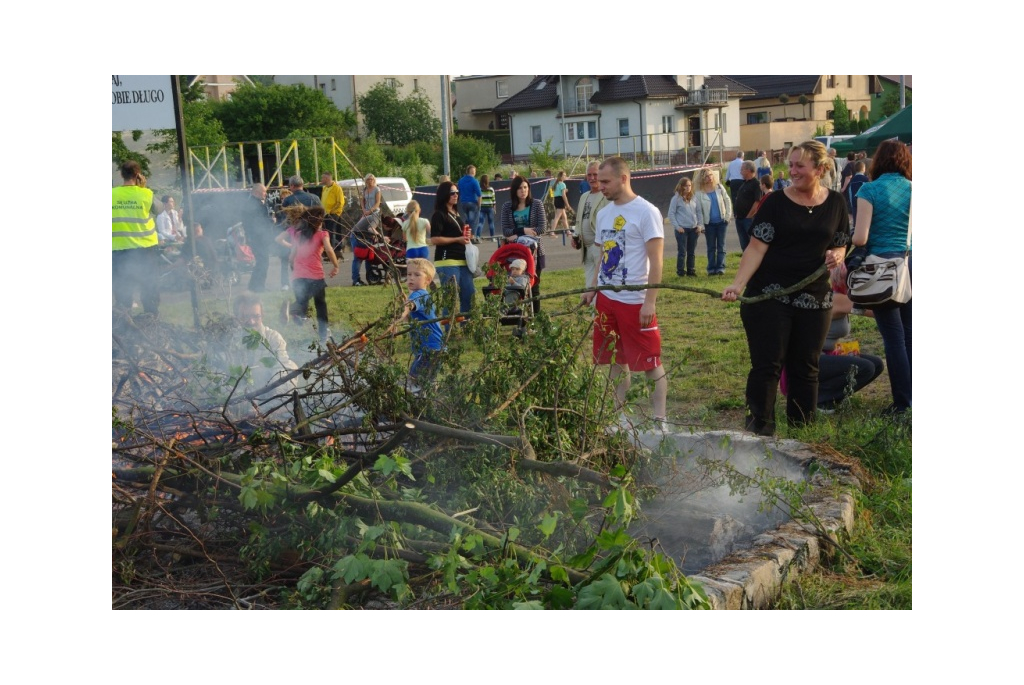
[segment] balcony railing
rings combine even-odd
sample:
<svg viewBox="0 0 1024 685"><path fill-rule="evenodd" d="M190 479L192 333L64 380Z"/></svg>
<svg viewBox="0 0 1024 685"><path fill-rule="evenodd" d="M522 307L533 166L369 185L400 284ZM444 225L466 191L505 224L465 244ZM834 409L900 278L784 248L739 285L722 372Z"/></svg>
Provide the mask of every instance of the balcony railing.
<svg viewBox="0 0 1024 685"><path fill-rule="evenodd" d="M564 114L568 116L595 113L600 113L600 108L591 103L590 99L581 99L567 98L564 103Z"/></svg>
<svg viewBox="0 0 1024 685"><path fill-rule="evenodd" d="M690 91L686 96L679 97L676 101L676 107L691 107L725 105L728 103L728 88L702 88Z"/></svg>

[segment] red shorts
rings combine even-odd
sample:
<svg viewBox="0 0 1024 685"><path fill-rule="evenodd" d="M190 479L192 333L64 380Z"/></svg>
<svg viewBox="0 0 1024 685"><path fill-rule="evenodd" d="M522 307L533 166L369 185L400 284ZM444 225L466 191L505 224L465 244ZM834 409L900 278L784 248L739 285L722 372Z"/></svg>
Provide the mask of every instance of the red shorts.
<svg viewBox="0 0 1024 685"><path fill-rule="evenodd" d="M656 315L648 328L641 329L639 323L642 304L624 304L611 299L599 292L596 299L596 312L593 337L593 356L596 364L609 364L613 363L626 366L633 372L651 370L660 366L661 344L660 333Z"/></svg>

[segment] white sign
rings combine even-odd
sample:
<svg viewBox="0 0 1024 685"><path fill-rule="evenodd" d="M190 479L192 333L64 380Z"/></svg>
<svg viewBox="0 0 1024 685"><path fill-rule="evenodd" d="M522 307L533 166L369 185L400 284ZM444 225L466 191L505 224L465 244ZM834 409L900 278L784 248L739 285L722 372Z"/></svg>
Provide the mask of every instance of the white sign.
<svg viewBox="0 0 1024 685"><path fill-rule="evenodd" d="M151 76L112 75L112 131L171 129L176 128L172 89L172 76L162 75Z"/></svg>

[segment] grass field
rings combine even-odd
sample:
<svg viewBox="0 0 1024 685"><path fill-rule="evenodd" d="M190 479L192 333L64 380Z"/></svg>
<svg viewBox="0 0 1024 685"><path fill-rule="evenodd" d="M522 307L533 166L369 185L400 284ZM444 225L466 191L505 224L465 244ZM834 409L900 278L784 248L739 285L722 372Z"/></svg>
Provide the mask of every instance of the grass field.
<svg viewBox="0 0 1024 685"><path fill-rule="evenodd" d="M845 554L838 554L828 568L790 584L779 606L783 608L912 608L912 429L909 417L896 421L880 418L881 410L891 401L888 377L884 375L831 415L821 415L815 424L798 429L787 428L784 419L779 422L779 435L832 449L859 460L865 468L864 489L858 496L858 511L854 534L842 542ZM700 429L743 429L743 397L749 358L738 306L703 293L665 289L658 296L658 315L663 341L663 360L669 375L669 417L672 422ZM328 290L329 317L335 340L395 312L403 297L394 286L358 288L332 288ZM291 292L275 292L264 295L265 323L285 335L293 357L302 360L301 352L315 337L314 324L282 326L277 318L282 304L291 299ZM738 264L739 254L728 256L726 277L676 278L674 260L665 260L666 284L721 290L730 283ZM582 287L582 268L543 274L542 295L570 291ZM882 357L882 342L872 319L853 316L853 335L864 349ZM161 318L191 327L192 314L187 297L163 305ZM548 314L578 307L578 294L544 301L542 306ZM226 310L224 294L202 300L200 319ZM638 374L633 385L637 403L647 406L643 376Z"/></svg>

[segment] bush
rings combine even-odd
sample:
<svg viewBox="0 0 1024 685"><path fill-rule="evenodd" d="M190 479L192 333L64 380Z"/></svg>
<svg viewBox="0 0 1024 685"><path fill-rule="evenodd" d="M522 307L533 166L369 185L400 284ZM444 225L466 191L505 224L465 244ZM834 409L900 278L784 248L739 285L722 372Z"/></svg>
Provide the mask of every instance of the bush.
<svg viewBox="0 0 1024 685"><path fill-rule="evenodd" d="M486 141L462 134L458 134L449 138L449 150L451 169L453 178L461 176L466 167L471 164L477 167L479 173L487 173L500 166L501 161L493 145Z"/></svg>

